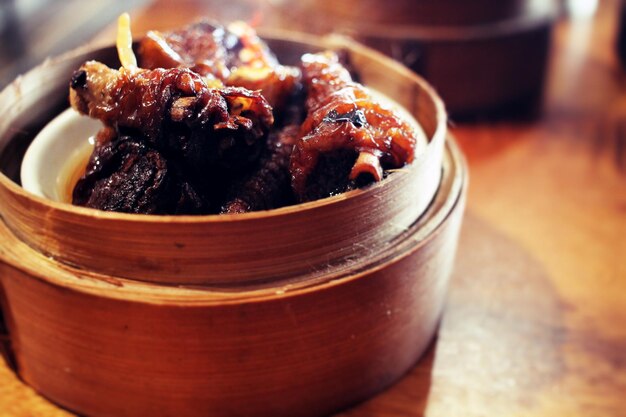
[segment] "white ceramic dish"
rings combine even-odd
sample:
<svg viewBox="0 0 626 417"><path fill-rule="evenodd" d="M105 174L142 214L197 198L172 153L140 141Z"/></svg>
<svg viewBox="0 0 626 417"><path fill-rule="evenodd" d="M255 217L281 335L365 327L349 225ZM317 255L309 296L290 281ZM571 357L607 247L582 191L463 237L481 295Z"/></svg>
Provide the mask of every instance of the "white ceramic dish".
<svg viewBox="0 0 626 417"><path fill-rule="evenodd" d="M102 126L101 122L79 114L74 110L70 108L61 113L42 129L29 146L23 160L20 175L23 188L35 195L57 201L65 201L64 189L70 163L80 159L93 148L93 137Z"/></svg>

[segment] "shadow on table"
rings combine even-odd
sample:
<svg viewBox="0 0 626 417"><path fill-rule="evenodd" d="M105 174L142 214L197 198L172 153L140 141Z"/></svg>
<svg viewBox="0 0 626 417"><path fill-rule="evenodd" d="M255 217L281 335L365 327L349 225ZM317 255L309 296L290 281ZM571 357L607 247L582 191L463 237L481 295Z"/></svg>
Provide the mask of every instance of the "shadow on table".
<svg viewBox="0 0 626 417"><path fill-rule="evenodd" d="M417 364L402 379L380 394L361 404L340 414L337 414L333 417L420 417L424 416L428 402L431 386L432 374L437 348L437 337L431 343Z"/></svg>

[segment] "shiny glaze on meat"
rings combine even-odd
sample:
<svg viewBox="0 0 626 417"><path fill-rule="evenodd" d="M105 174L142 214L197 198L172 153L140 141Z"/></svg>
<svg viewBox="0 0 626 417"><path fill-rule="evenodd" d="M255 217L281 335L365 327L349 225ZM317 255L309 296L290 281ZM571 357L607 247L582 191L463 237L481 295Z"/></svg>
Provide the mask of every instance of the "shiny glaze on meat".
<svg viewBox="0 0 626 417"><path fill-rule="evenodd" d="M415 130L409 122L399 117L393 109L378 100L363 86L352 81L351 74L340 64L336 53L305 54L302 59L303 82L308 94L306 101L307 117L300 129L300 137L295 146L291 159L292 187L301 202L345 191L350 186L349 181L355 182L380 181L383 177L383 169L398 168L412 162L417 139ZM324 172L319 172L320 160L339 158L334 164L345 166L344 172L338 174L345 176L344 181L325 179ZM319 182L328 182L332 187L323 186ZM334 168L328 175L338 175Z"/></svg>

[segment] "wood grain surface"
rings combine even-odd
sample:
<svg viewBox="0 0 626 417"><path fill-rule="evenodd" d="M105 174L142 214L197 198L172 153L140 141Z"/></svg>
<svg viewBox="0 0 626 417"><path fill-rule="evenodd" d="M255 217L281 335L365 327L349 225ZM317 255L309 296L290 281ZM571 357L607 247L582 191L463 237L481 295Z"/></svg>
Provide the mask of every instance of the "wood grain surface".
<svg viewBox="0 0 626 417"><path fill-rule="evenodd" d="M532 122L479 123L458 126L454 129L469 160L471 180L467 212L448 303L438 337L427 356L403 380L384 393L341 415L350 417L485 416L620 416L626 408L626 195L626 79L614 53L618 0L604 0L594 20L561 21L557 28L543 118ZM0 416L68 416L20 383L6 367L0 367ZM145 26L168 19L167 7L158 3L141 18Z"/></svg>

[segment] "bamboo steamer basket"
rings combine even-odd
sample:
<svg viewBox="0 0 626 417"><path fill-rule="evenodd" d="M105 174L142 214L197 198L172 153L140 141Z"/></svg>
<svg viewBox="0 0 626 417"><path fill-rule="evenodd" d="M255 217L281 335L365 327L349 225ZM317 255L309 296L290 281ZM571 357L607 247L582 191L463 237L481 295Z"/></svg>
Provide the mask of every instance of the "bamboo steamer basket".
<svg viewBox="0 0 626 417"><path fill-rule="evenodd" d="M457 119L474 118L478 116L489 116L530 115L537 114L541 107L553 27L556 15L552 1L546 1L536 9L523 13L516 17L496 22L461 26L401 26L384 24L354 27L345 30L357 40L398 60L426 78L437 90L444 99L451 114Z"/></svg>
<svg viewBox="0 0 626 417"><path fill-rule="evenodd" d="M47 398L79 414L94 416L323 416L365 399L393 383L416 362L432 338L440 318L462 218L467 175L461 154L446 132L445 112L439 99L420 78L377 53L345 39L284 36L266 38L282 62L294 62L304 52L341 47L365 83L396 99L416 116L430 139L427 152L413 165L368 188L303 205L235 217L206 216L188 217L127 215L84 209L42 199L26 193L15 181L23 151L38 129L66 106L67 83L73 70L88 58L115 63L113 47L77 51L47 63L22 77L0 95L0 107L6 116L0 122L0 331L7 331L5 351L21 378ZM284 251L296 251L300 268L283 266ZM175 258L168 254L197 244L194 256ZM217 260L196 257L203 250L220 250ZM342 233L323 235L315 230L341 228ZM299 240L314 240L304 249L293 247ZM436 183L429 196L427 176ZM260 247L257 252L247 244L250 239ZM118 252L130 253L128 258L112 256ZM262 258L272 256L276 266ZM230 256L232 264L219 261ZM259 260L261 267L246 258Z"/></svg>
<svg viewBox="0 0 626 417"><path fill-rule="evenodd" d="M284 62L296 64L303 51L333 48L348 51L351 64L357 68L365 84L384 92L416 115L430 141L425 152L419 155L409 169L369 188L314 202L267 212L225 216L142 216L94 211L35 197L4 177L0 177L0 213L14 233L34 248L63 262L101 273L170 284L214 284L286 279L320 271L320 264L329 267L341 264L354 255L354 244L376 251L412 224L431 201L439 182L446 131L446 119L443 105L428 85L405 68L345 38L333 37L320 41L313 37L302 36L300 41L289 42L276 39L272 44ZM27 74L7 88L0 96L0 110L5 115L0 122L0 146L10 144L9 137L17 127L25 132L33 131L25 117L55 113L56 108L66 106L67 85L72 72L88 59L97 59L118 67L115 49L109 48L74 53ZM25 140L14 140L13 147L25 146ZM383 200L385 204L369 205L372 199Z"/></svg>

